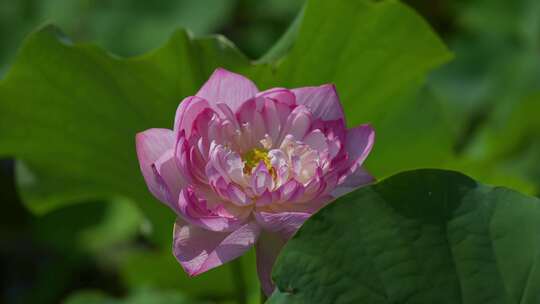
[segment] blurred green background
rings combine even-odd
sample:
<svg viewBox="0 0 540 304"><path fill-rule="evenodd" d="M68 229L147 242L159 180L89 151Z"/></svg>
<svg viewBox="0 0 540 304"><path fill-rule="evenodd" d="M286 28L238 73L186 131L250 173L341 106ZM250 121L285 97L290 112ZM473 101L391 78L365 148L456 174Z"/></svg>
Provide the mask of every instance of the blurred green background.
<svg viewBox="0 0 540 304"><path fill-rule="evenodd" d="M196 279L188 279L170 253L155 247L148 239L151 229L145 216L129 202L120 198L107 201L92 201L59 209L41 216L31 214L20 201L15 185L13 160L5 159L0 162L0 200L2 207L0 214L0 251L1 303L193 303L257 303L259 294L252 253L232 265L215 270ZM437 101L453 122L453 149L458 158L447 167L460 169L490 183L506 185L538 196L540 180L540 1L536 0L433 0L429 1L411 0L406 2L425 18L454 53L455 59L431 74L419 97ZM56 23L72 40L94 42L118 56L135 56L162 45L177 27L187 28L196 36L219 33L233 41L244 54L253 59L259 58L278 40L301 9L303 0L159 0L155 1L135 0L0 0L0 75L6 72L25 36L38 26L48 22ZM233 274L239 271L245 274L241 280Z"/></svg>

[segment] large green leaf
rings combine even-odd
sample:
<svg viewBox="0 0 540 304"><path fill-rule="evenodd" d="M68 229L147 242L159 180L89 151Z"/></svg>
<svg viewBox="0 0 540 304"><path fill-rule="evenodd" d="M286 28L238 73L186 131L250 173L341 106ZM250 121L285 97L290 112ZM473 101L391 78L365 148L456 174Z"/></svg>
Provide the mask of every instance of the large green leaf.
<svg viewBox="0 0 540 304"><path fill-rule="evenodd" d="M173 114L180 98L194 92L218 64L236 70L248 64L245 58L221 39L202 39L193 41L183 32L177 32L166 46L141 58L129 59L118 59L93 46L87 45L74 46L60 39L56 30L50 26L30 35L19 55L13 68L0 86L0 153L15 156L25 162L31 172L18 172L23 199L35 212L44 212L64 203L114 196L125 196L137 201L158 232L154 234L168 244L173 214L153 201L140 176L134 150L134 136L136 132L153 127L171 127Z"/></svg>
<svg viewBox="0 0 540 304"><path fill-rule="evenodd" d="M299 26L298 34L289 34L288 39L297 37L290 52L271 69L264 70L268 75L255 74L254 77L262 87L281 86L293 87L326 83L336 83L350 126L368 122L373 123L377 132L377 138L374 150L366 165L377 176L381 177L412 168L438 166L452 158L453 130L436 100L418 100L414 97L428 71L447 61L451 55L422 19L409 8L396 1L309 1L305 9L303 22Z"/></svg>
<svg viewBox="0 0 540 304"><path fill-rule="evenodd" d="M540 200L520 194L509 189L489 187L459 173L439 170L418 170L398 174L374 185L357 190L339 199L312 217L286 246L272 272L278 288L269 303L511 303L540 303L540 268L537 261L540 257Z"/></svg>

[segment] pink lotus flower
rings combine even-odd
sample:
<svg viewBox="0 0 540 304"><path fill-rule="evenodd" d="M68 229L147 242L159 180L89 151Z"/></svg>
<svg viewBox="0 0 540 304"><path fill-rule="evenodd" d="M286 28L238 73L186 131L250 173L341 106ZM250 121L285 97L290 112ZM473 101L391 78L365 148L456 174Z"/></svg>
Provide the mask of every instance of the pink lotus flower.
<svg viewBox="0 0 540 304"><path fill-rule="evenodd" d="M312 214L337 197L374 180L361 166L371 149L374 141L374 131L368 124L347 130L343 111L335 87L330 85L292 89L276 88L261 92L248 78L218 68L196 95L184 98L177 111L173 129L150 129L136 135L136 145L140 167L150 191L178 215L174 230L173 252L186 272L193 276L223 264L240 256L255 244L257 256L257 267L263 289L268 296L273 290L270 274L273 263L282 246Z"/></svg>

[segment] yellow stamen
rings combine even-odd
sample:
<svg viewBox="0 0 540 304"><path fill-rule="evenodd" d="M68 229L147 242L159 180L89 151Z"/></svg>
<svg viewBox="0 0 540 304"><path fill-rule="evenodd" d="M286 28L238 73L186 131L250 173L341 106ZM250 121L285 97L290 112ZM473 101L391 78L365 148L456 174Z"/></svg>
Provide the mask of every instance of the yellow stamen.
<svg viewBox="0 0 540 304"><path fill-rule="evenodd" d="M242 155L242 159L244 162L244 174L251 174L252 171L262 160L268 170L273 177L275 176L275 171L271 164L270 159L268 155L268 150L259 148L255 148L247 152Z"/></svg>

